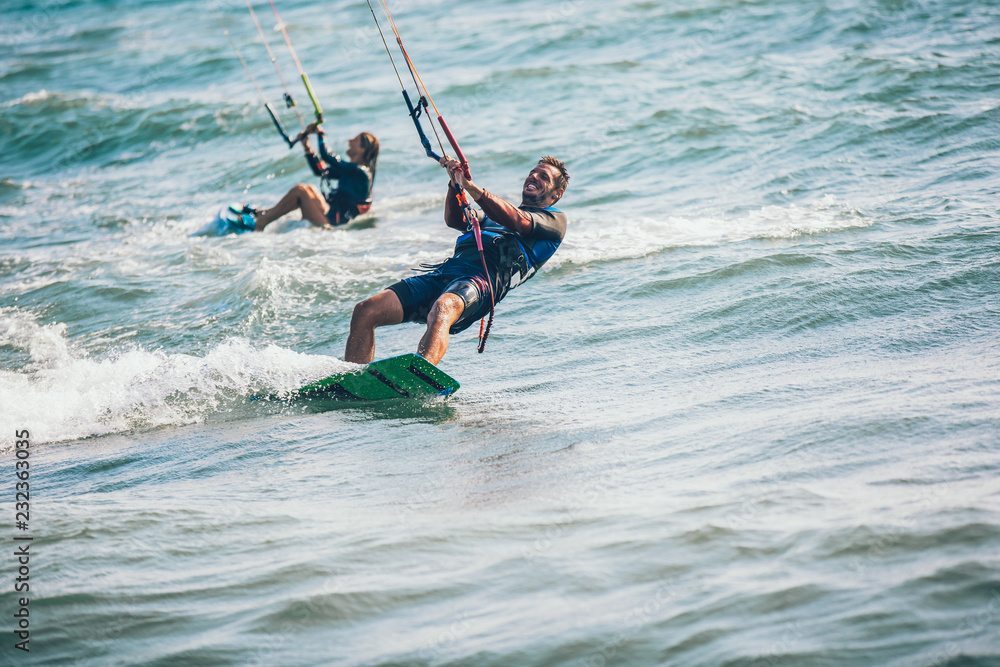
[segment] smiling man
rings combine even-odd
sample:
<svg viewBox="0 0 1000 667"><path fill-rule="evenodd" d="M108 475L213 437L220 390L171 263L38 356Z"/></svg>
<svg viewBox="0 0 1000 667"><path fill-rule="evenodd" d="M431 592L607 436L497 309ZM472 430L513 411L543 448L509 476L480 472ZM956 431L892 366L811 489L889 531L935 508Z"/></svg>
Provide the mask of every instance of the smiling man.
<svg viewBox="0 0 1000 667"><path fill-rule="evenodd" d="M553 206L562 197L570 177L563 162L545 155L529 173L522 186L521 203L518 207L492 194L465 177L458 162L446 157L441 162L454 182L462 187L483 210L473 212L480 221L485 260L490 274L485 275L473 234L451 189L446 199L444 216L447 226L464 232L457 240L453 256L425 273L397 282L378 294L356 305L345 350L345 361L369 364L374 358L374 331L376 327L409 322L427 323L427 328L418 345L417 353L436 365L446 352L450 335L460 332L488 313L491 305L490 283L497 303L514 287L531 277L555 252L566 232L567 217Z"/></svg>

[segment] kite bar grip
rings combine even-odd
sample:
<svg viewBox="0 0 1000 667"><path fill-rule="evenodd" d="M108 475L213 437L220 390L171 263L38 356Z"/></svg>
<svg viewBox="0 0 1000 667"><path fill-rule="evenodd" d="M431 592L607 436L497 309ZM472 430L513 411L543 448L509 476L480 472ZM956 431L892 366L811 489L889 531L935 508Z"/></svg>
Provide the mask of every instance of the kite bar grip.
<svg viewBox="0 0 1000 667"><path fill-rule="evenodd" d="M317 122L322 123L323 121L323 111L315 95L307 75L302 71L301 77L310 99L315 109L317 120Z"/></svg>
<svg viewBox="0 0 1000 667"><path fill-rule="evenodd" d="M471 175L468 162L457 141L454 137L447 124L441 115L438 115L438 120L445 134L456 153L463 170L464 176L471 181Z"/></svg>

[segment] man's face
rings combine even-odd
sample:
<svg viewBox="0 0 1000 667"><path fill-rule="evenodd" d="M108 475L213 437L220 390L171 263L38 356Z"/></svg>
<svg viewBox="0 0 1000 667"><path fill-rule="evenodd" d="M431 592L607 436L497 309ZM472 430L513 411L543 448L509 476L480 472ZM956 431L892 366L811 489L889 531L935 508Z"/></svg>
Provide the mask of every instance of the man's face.
<svg viewBox="0 0 1000 667"><path fill-rule="evenodd" d="M562 191L557 189L556 183L560 175L559 171L555 166L543 163L535 166L524 181L522 192L522 200L524 204L542 207L551 205L561 197Z"/></svg>

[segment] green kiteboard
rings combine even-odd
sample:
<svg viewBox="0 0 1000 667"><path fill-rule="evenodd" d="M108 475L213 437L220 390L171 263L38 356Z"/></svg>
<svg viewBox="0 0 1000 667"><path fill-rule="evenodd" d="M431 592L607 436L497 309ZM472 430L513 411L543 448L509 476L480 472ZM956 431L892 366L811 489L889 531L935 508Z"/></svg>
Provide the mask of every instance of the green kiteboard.
<svg viewBox="0 0 1000 667"><path fill-rule="evenodd" d="M407 354L373 362L359 369L337 374L304 386L292 394L293 398L319 398L354 401L379 400L433 395L446 396L458 390L460 383L417 354Z"/></svg>

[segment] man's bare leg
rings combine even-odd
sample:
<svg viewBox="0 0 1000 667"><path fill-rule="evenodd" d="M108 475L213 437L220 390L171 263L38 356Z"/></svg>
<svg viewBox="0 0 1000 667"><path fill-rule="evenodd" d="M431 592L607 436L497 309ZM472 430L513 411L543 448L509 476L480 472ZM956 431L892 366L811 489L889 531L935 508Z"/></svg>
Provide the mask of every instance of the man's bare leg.
<svg viewBox="0 0 1000 667"><path fill-rule="evenodd" d="M463 315L465 308L465 303L460 297L451 293L444 293L436 300L427 318L427 328L418 345L417 353L436 366L448 349L450 327Z"/></svg>
<svg viewBox="0 0 1000 667"><path fill-rule="evenodd" d="M269 224L282 216L300 208L304 219L317 226L324 227L331 226L326 216L329 206L319 191L311 185L297 184L288 191L274 207L265 210L255 216L256 224L255 231L262 231Z"/></svg>
<svg viewBox="0 0 1000 667"><path fill-rule="evenodd" d="M403 318L403 309L398 297L393 291L387 289L357 304L354 309L343 360L354 363L366 364L373 361L375 348L374 329L380 326L400 324Z"/></svg>

